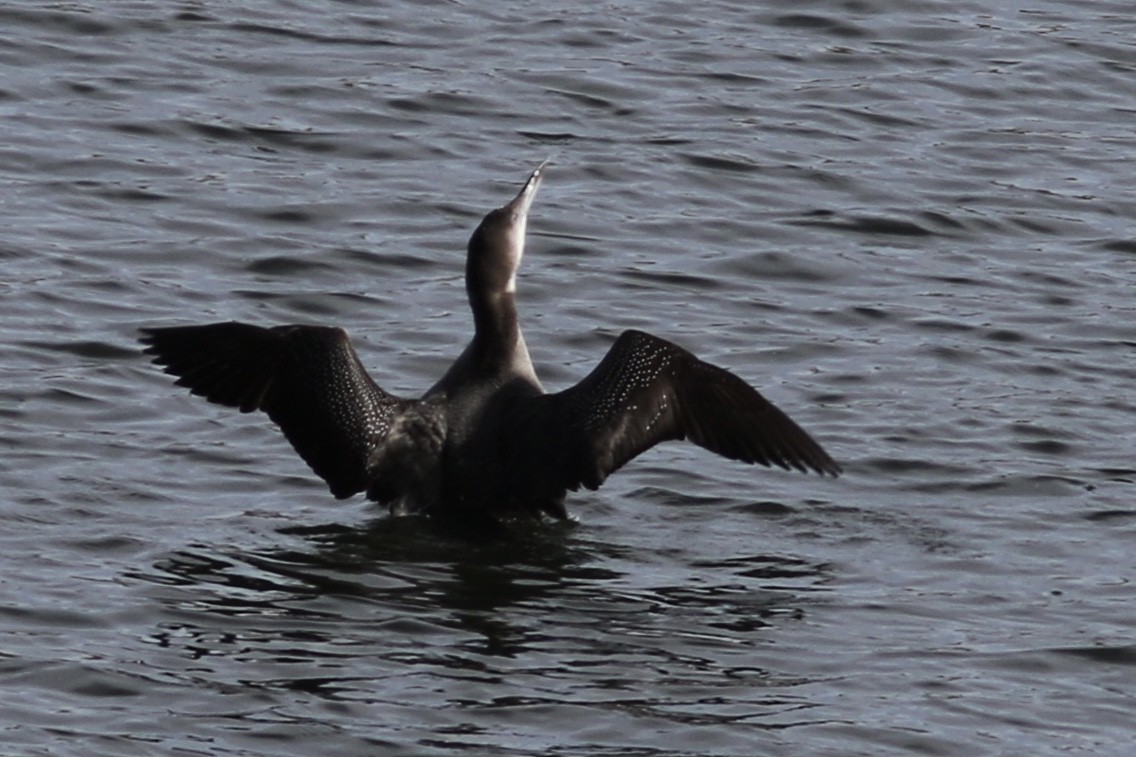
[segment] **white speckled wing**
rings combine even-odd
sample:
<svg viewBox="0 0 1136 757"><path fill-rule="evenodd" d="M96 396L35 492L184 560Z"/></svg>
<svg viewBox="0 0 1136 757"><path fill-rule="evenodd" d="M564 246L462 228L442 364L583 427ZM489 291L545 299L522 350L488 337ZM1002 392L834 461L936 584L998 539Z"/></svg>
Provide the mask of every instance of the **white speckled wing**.
<svg viewBox="0 0 1136 757"><path fill-rule="evenodd" d="M606 477L642 452L663 441L686 439L725 457L751 463L836 475L842 470L810 435L748 384L730 372L703 361L673 343L640 331L624 331L597 367L577 385L558 393L537 397L531 417L544 427L540 455L545 474L569 489L598 487Z"/></svg>
<svg viewBox="0 0 1136 757"><path fill-rule="evenodd" d="M166 372L179 378L176 383L214 403L238 408L243 412L263 410L276 422L294 448L337 498L345 498L366 488L368 454L387 433L397 409L409 402L388 394L375 384L361 365L345 331L339 328L308 326L283 326L268 328L231 322L196 326L144 329L147 351Z"/></svg>

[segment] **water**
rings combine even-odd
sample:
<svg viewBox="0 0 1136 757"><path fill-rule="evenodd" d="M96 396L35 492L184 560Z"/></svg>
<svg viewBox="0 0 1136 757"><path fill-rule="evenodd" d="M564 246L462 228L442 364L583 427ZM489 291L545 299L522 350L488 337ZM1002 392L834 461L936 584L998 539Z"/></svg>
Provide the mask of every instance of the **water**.
<svg viewBox="0 0 1136 757"><path fill-rule="evenodd" d="M1124 2L910 2L513 4L240 3L8 3L0 16L0 262L0 447L0 723L5 755L434 755L1127 754L1132 747L1136 634L1133 606L1136 199L1131 180L1136 102L1136 23ZM534 527L495 545L468 545L357 501L335 502L262 417L244 417L187 396L137 354L136 327L221 320L337 323L349 329L378 382L394 392L420 392L441 373L470 333L460 271L470 229L546 156L553 160L532 217L520 292L528 339L546 385L563 387L588 371L623 327L667 335L752 381L818 437L848 471L836 481L743 467L679 445L661 446L570 506L579 523Z"/></svg>

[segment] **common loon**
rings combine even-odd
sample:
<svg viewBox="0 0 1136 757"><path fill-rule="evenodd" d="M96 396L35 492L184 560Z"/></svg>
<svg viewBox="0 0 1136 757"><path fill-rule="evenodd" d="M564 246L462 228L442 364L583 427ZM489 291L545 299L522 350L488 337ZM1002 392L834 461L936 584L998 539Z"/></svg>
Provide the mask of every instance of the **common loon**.
<svg viewBox="0 0 1136 757"><path fill-rule="evenodd" d="M193 394L244 412L264 410L337 499L361 492L398 513L419 512L476 517L543 513L563 520L567 490L597 489L611 473L659 442L685 439L727 458L837 476L842 468L796 423L735 374L703 361L667 340L634 329L623 332L596 368L576 385L550 395L540 384L520 330L515 299L516 275L524 249L527 217L545 170L542 162L511 202L488 213L468 240L466 286L474 320L474 337L438 382L419 399L400 398L381 389L366 373L344 329L293 324L268 328L236 322L142 329L146 353Z"/></svg>

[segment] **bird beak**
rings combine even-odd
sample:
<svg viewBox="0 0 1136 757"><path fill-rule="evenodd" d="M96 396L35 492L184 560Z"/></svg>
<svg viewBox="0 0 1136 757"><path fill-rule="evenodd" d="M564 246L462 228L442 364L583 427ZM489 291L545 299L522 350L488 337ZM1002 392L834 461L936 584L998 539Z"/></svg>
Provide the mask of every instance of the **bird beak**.
<svg viewBox="0 0 1136 757"><path fill-rule="evenodd" d="M551 161L545 160L532 172L516 197L506 207L514 213L523 215L527 215L540 185L545 167Z"/></svg>

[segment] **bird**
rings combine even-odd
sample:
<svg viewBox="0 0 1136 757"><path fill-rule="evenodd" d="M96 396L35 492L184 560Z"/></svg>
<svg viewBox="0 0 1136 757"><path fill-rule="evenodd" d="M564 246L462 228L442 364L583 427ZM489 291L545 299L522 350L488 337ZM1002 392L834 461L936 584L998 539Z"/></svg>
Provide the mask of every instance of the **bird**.
<svg viewBox="0 0 1136 757"><path fill-rule="evenodd" d="M546 161L533 170L513 199L485 215L468 240L464 281L473 318L473 338L440 379L419 398L398 397L381 388L366 372L345 330L327 325L258 325L234 322L142 328L140 338L146 354L192 394L245 413L264 411L335 498L344 499L362 492L397 515L416 513L470 521L522 517L567 519L567 492L595 488L631 460L661 442L684 439L721 456L746 463L838 476L842 469L810 435L743 379L726 369L703 361L678 344L639 330L624 330L595 368L575 385L550 394L539 380L521 331L516 298L517 273L524 253L528 216L548 165Z"/></svg>

